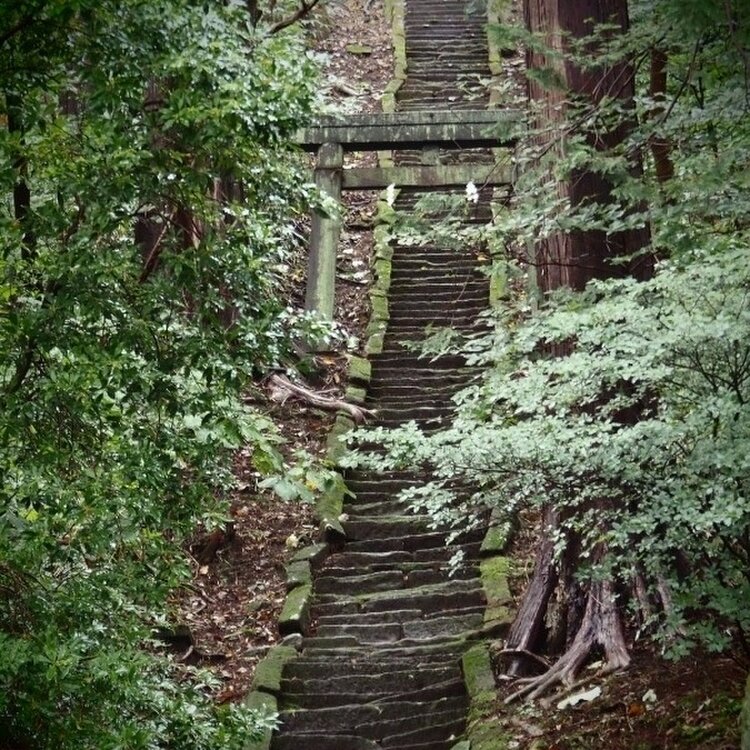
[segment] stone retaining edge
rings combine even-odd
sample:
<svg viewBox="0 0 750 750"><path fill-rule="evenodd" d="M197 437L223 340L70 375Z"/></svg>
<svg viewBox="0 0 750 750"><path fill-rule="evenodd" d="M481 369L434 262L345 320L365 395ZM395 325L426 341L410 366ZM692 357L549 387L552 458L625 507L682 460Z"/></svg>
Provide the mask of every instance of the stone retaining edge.
<svg viewBox="0 0 750 750"><path fill-rule="evenodd" d="M279 644L272 647L257 666L250 691L243 701L244 705L266 715L278 715L278 697L281 691L281 681L283 669L287 662L296 657L298 651L290 646ZM268 728L259 739L248 741L242 750L269 750L272 738L273 730Z"/></svg>

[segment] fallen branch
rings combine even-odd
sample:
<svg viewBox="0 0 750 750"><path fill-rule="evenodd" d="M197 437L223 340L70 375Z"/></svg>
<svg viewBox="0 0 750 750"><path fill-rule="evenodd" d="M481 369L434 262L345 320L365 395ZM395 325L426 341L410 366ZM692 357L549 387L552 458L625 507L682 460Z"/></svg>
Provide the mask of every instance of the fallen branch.
<svg viewBox="0 0 750 750"><path fill-rule="evenodd" d="M310 405L330 411L343 411L349 414L357 424L362 424L369 418L376 417L376 412L356 405L341 399L321 395L308 388L294 383L284 375L274 374L268 378L269 395L272 401L283 404L290 398L294 398Z"/></svg>

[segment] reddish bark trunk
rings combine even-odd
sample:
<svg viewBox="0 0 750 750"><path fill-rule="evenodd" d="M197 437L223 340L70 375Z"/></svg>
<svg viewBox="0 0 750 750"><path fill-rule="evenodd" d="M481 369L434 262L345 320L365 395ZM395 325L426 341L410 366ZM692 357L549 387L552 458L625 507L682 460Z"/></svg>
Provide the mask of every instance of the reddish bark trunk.
<svg viewBox="0 0 750 750"><path fill-rule="evenodd" d="M600 647L605 653L607 670L623 669L629 661L615 590L610 581L577 582L575 575L580 552L578 539L569 539L563 559L555 562L548 528L560 525L557 509L546 508L542 540L536 557L534 574L509 635L506 648L511 655L527 654L551 642L566 652L545 674L531 680L508 700L527 695L538 697L557 683L571 684L593 648ZM608 234L601 231L560 232L538 242L536 253L538 286L544 293L563 287L581 291L590 280L630 274L644 278L651 274L651 258L640 257L628 264L614 262L620 257L634 257L649 243L647 229ZM566 112L571 95L595 107L605 98L620 99L627 105L634 95L634 70L627 62L582 68L563 55L531 51L526 55L529 69L554 69L563 86L556 88L541 85L542 77L529 77L529 97L538 104L539 146L563 155ZM628 28L627 0L524 0L525 18L529 31L543 37L549 50L560 53L568 52L568 38L582 39L593 34L598 24L609 24L624 31ZM611 200L612 186L600 174L579 170L557 185L558 195L575 206L592 203L605 204ZM628 133L629 124L626 120L611 130L588 135L589 142L595 149L608 150L620 144ZM553 624L549 606L555 589L559 592L559 613ZM509 667L514 674L524 665L523 660L516 658ZM569 349L562 345L548 355L565 356ZM595 41L587 49L594 60L597 53ZM597 548L597 558L606 555L606 547Z"/></svg>
<svg viewBox="0 0 750 750"><path fill-rule="evenodd" d="M650 273L650 263L642 261L629 265L612 263L615 258L633 256L648 243L648 233L645 229L608 235L600 231L560 233L539 242L536 251L537 276L540 289L546 292L562 287L582 290L589 280L631 274L644 277ZM604 98L617 98L627 102L634 95L634 76L632 66L625 62L607 66L581 68L569 60L531 50L526 56L529 69L553 69L563 84L563 88L547 88L532 77L529 82L529 97L540 106L538 124L551 148L564 149L564 140L560 139L559 128L564 121L566 104L571 94L585 99L593 105L599 104ZM542 35L550 50L565 52L569 46L566 39L587 37L594 33L597 24L613 24L625 31L628 27L627 0L526 0L524 6L527 28L533 33ZM558 183L559 197L569 199L574 206L592 202L605 204L610 200L611 185L598 174L579 170L572 173L570 181ZM611 131L590 136L592 145L600 149L609 149L622 141L627 131L627 123ZM595 57L597 51L593 42L588 51Z"/></svg>

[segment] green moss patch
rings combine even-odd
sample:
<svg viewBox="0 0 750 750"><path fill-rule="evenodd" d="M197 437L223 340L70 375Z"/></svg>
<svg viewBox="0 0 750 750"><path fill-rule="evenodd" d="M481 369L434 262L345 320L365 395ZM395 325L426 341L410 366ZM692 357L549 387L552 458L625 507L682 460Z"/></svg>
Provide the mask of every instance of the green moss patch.
<svg viewBox="0 0 750 750"><path fill-rule="evenodd" d="M480 564L481 578L487 600L487 605L484 618L486 624L491 624L495 626L503 624L510 626L514 615L508 579L510 567L510 559L503 556L497 556L483 560Z"/></svg>
<svg viewBox="0 0 750 750"><path fill-rule="evenodd" d="M362 384L367 384L371 379L371 373L372 369L371 364L367 359L355 356L350 359L348 371L348 376L350 381Z"/></svg>
<svg viewBox="0 0 750 750"><path fill-rule="evenodd" d="M309 624L309 612L312 589L312 585L303 585L292 590L288 595L284 604L279 620L279 631L284 635L295 632L300 633L304 632Z"/></svg>
<svg viewBox="0 0 750 750"><path fill-rule="evenodd" d="M310 562L307 560L297 560L289 563L286 567L286 586L289 591L299 586L312 584L312 576Z"/></svg>
<svg viewBox="0 0 750 750"><path fill-rule="evenodd" d="M263 660L257 665L251 689L255 691L262 691L275 696L279 694L281 690L282 671L286 663L297 656L297 651L289 646L278 645L271 648Z"/></svg>

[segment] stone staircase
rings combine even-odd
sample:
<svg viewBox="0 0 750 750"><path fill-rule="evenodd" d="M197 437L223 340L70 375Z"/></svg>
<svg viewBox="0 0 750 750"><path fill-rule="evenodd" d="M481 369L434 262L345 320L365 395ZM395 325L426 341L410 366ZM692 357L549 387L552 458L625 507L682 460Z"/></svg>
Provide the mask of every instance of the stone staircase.
<svg viewBox="0 0 750 750"><path fill-rule="evenodd" d="M446 545L447 529L435 529L426 515L413 514L398 493L430 479L414 470L380 474L352 470L344 477L353 496L346 499L342 524L346 538L315 569L308 624L298 645L299 654L284 665L279 691L280 727L271 740L271 750L450 750L464 737L469 703L461 656L482 631L487 600L479 572L479 552L486 529L466 530ZM427 433L445 426L453 410L452 396L479 374L460 357L421 358L407 346L424 338L426 326L451 327L466 332L475 331L478 316L489 304L489 281L479 268L479 252L465 247L411 246L394 244L388 297L389 321L381 352L372 356L366 406L378 412L377 424L391 428L413 420ZM466 13L473 4L464 0L406 0L405 20L408 79L397 94L399 109L476 109L486 106L488 97L479 77L487 75L486 15ZM404 189L394 208L410 212L423 192ZM488 221L490 208L487 200L480 201L470 221ZM421 152L405 152L401 163L420 163ZM461 565L453 570L449 562L458 551L463 553Z"/></svg>

